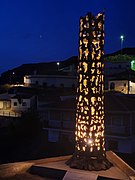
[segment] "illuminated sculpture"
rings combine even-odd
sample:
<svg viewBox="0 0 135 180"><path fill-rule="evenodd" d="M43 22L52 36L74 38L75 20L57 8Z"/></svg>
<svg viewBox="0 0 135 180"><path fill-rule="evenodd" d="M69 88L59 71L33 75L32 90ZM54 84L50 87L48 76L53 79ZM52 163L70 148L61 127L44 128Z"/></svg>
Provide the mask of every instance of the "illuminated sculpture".
<svg viewBox="0 0 135 180"><path fill-rule="evenodd" d="M89 12L85 17L81 17L80 20L79 48L79 53L78 76L77 101L76 123L75 142L76 143L75 148L75 152L71 159L67 163L70 167L79 168L77 169L96 170L107 169L111 167L110 162L106 158L105 150L104 129L104 65L103 60L104 50L103 52L104 44L104 13L99 14L95 17Z"/></svg>

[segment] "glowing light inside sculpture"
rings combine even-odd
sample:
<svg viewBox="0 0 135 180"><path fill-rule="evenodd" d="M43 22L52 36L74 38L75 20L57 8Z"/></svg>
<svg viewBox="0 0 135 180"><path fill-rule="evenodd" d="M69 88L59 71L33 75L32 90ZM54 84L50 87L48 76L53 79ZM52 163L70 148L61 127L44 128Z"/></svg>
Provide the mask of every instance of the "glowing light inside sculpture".
<svg viewBox="0 0 135 180"><path fill-rule="evenodd" d="M105 170L111 167L112 165L108 160L105 153L104 126L104 68L103 57L104 53L103 49L104 45L104 13L99 14L95 17L89 12L85 17L81 17L80 20L79 46L79 52L78 75L77 100L76 124L75 141L75 151L73 155L66 163L68 165L72 168L82 169L87 170Z"/></svg>
<svg viewBox="0 0 135 180"><path fill-rule="evenodd" d="M79 53L78 78L77 99L76 127L75 137L76 143L76 149L78 153L85 152L90 152L92 156L97 156L97 152L99 152L98 156L100 155L105 156L105 149L104 144L105 146L104 135L104 77L103 73L104 69L103 57L104 53L103 51L104 41L104 14L99 14L94 18L90 12L87 16L80 18L80 22Z"/></svg>

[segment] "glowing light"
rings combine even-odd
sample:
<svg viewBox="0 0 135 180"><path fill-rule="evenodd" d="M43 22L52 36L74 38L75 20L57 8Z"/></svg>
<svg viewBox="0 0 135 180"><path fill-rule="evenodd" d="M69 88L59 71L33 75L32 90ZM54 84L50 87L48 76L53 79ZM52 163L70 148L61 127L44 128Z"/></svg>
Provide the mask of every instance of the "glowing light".
<svg viewBox="0 0 135 180"><path fill-rule="evenodd" d="M123 42L124 39L124 35L121 35L120 38Z"/></svg>
<svg viewBox="0 0 135 180"><path fill-rule="evenodd" d="M95 17L90 13L88 13L87 16L80 18L79 50L78 77L77 100L76 123L76 129L75 136L76 143L75 152L69 163L71 167L75 167L80 169L84 169L93 170L93 168L97 169L97 163L99 164L101 163L100 169L103 169L103 167L108 168L111 166L105 157L105 153L104 128L104 92L103 94L104 88L104 74L103 76L104 68L103 58L104 52L103 53L104 39L104 14L99 14ZM94 168L94 165L96 159L97 162Z"/></svg>
<svg viewBox="0 0 135 180"><path fill-rule="evenodd" d="M87 142L89 145L93 143L93 139L92 138L88 139L88 142Z"/></svg>
<svg viewBox="0 0 135 180"><path fill-rule="evenodd" d="M77 102L76 125L76 147L78 151L86 151L88 145L89 147L89 152L92 152L96 150L99 151L101 150L103 153L104 147L104 108L103 110L104 103L103 98L104 100L103 93L104 88L103 67L104 69L103 60L103 54L104 54L103 50L104 40L103 41L104 35L104 28L103 24L104 18L103 14L99 14L96 18L91 21L90 19L90 15L88 15L84 18L80 18L80 27L79 40L80 44L79 49L79 55L78 78L78 86L77 91L78 95ZM90 38L90 31L92 32L93 38Z"/></svg>

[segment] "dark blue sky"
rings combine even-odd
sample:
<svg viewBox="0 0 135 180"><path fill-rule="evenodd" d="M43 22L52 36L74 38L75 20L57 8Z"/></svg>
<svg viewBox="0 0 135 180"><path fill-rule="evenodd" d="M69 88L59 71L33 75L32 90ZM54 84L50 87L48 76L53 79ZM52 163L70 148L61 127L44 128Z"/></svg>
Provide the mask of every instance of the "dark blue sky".
<svg viewBox="0 0 135 180"><path fill-rule="evenodd" d="M67 0L1 0L0 3L0 60L0 72L16 67L19 65L26 63L44 62L51 61L60 61L68 58L74 55L78 55L78 43L79 21L80 16L84 16L87 12L91 11L95 15L100 12L106 7L105 28L105 54L110 53L120 49L120 35L123 34L125 35L125 41L122 47L135 47L135 0Z"/></svg>

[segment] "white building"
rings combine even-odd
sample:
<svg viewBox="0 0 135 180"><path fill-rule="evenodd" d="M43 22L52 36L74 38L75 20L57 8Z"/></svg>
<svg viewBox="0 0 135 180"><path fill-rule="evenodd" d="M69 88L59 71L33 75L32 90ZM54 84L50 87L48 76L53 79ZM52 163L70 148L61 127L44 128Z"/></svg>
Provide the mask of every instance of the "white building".
<svg viewBox="0 0 135 180"><path fill-rule="evenodd" d="M72 87L76 86L76 76L71 76L55 75L27 75L25 76L24 77L24 84L26 87L35 86L53 87Z"/></svg>
<svg viewBox="0 0 135 180"><path fill-rule="evenodd" d="M135 94L135 82L134 82L127 80L119 80L115 79L117 80L109 80L108 83L108 89L109 91L113 90L114 91L118 91L125 94Z"/></svg>
<svg viewBox="0 0 135 180"><path fill-rule="evenodd" d="M27 111L35 107L36 100L34 95L18 94L20 95L10 95L7 93L3 94L0 94L0 116L12 117L16 117L21 116L21 113L25 111Z"/></svg>
<svg viewBox="0 0 135 180"><path fill-rule="evenodd" d="M17 95L15 95L15 96L11 98L11 110L15 112L22 112L27 111L35 107L35 96L31 95L21 94Z"/></svg>

